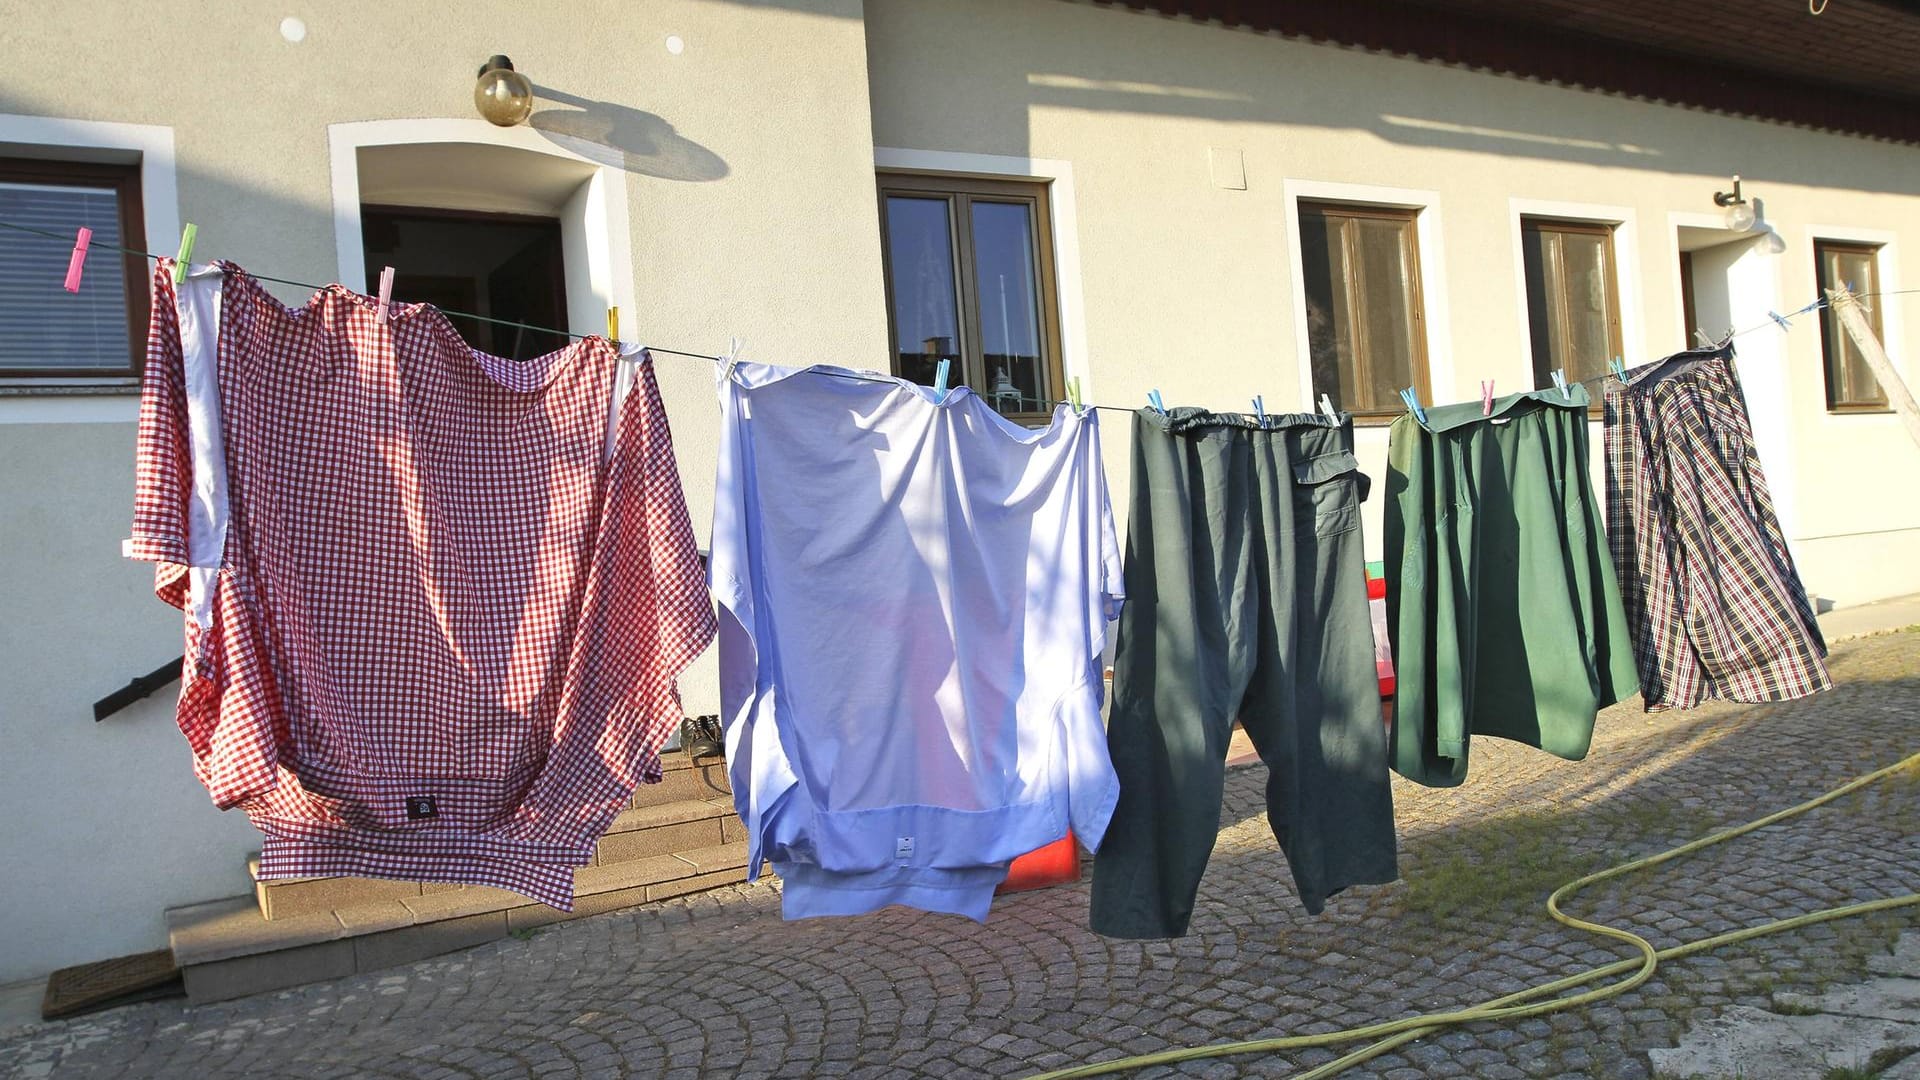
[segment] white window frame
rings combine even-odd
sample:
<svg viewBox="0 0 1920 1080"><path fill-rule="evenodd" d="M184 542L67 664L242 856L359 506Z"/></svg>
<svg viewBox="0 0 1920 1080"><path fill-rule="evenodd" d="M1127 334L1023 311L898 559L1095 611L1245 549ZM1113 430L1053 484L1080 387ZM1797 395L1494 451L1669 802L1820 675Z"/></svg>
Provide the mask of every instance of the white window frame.
<svg viewBox="0 0 1920 1080"><path fill-rule="evenodd" d="M1677 349L1654 354L1647 346L1643 306L1643 291L1637 242L1638 222L1636 211L1628 207L1511 197L1509 207L1517 313L1521 335L1519 345L1524 385L1533 384L1532 317L1528 304L1524 247L1524 220L1545 219L1579 224L1608 226L1612 229L1613 271L1616 276L1615 289L1620 305L1622 362L1629 367L1668 355ZM1596 399L1600 391L1593 387Z"/></svg>
<svg viewBox="0 0 1920 1080"><path fill-rule="evenodd" d="M1063 160L875 146L874 157L875 171L929 175L1021 180L1046 183L1050 216L1061 342L1062 378L1080 378L1082 401L1094 400L1094 376L1089 365L1072 164Z"/></svg>
<svg viewBox="0 0 1920 1080"><path fill-rule="evenodd" d="M501 128L479 119L393 119L389 120L339 123L328 127L339 283L358 292L367 292L359 175L359 152L364 148L404 145L463 143L510 147L593 165L594 171L560 210L568 312L566 329L577 334L605 333L607 308L617 306L636 314L626 173L560 147L529 127ZM623 321L623 337L631 335L633 324Z"/></svg>
<svg viewBox="0 0 1920 1080"><path fill-rule="evenodd" d="M1441 402L1455 400L1455 381L1450 314L1442 230L1442 198L1436 191L1287 178L1282 181L1288 262L1292 278L1291 293L1301 407L1306 411L1316 410L1319 392L1314 388L1306 306L1305 281L1299 212L1300 201L1360 205L1414 211L1422 303L1421 324L1424 328L1429 390ZM1370 424L1356 429L1359 437L1385 439L1385 425Z"/></svg>
<svg viewBox="0 0 1920 1080"><path fill-rule="evenodd" d="M173 129L169 126L119 123L0 113L0 154L20 154L57 160L130 162L138 158L145 235L137 238L148 252L163 253L177 251L181 228ZM31 387L7 388L0 396L0 423L128 423L138 419L138 389L119 376L111 380L91 380L84 377L61 381L67 386L93 392L80 394L43 383Z"/></svg>

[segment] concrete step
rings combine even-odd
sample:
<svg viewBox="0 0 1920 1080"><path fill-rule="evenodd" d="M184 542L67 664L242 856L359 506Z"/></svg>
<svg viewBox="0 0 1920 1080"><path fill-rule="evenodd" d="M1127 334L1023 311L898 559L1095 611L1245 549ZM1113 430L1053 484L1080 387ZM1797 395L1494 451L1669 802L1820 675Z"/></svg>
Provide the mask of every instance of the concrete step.
<svg viewBox="0 0 1920 1080"><path fill-rule="evenodd" d="M218 1001L356 973L378 970L477 945L518 931L744 881L747 844L735 841L584 867L575 872L575 909L564 913L505 890L476 886L430 886L412 895L361 901L336 908L267 920L255 896L246 896L167 910L170 946L193 1004Z"/></svg>

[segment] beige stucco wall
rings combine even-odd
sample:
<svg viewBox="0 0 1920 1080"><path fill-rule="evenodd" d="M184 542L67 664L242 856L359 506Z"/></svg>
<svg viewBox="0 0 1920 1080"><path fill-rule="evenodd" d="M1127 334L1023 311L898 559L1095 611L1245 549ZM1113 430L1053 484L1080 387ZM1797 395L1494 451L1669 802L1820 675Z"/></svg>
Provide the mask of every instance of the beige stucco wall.
<svg viewBox="0 0 1920 1080"><path fill-rule="evenodd" d="M1920 286L1920 154L1915 149L1731 118L1094 6L993 0L962 4L868 0L869 65L876 145L1070 161L1074 174L1080 258L1092 397L1132 407L1155 385L1169 401L1243 410L1256 392L1273 408L1303 407L1285 184L1296 180L1434 191L1444 254L1425 284L1436 357L1434 396L1447 402L1475 398L1484 377L1502 391L1531 386L1512 199L1622 207L1633 212L1619 245L1637 248L1638 271L1621 281L1629 365L1683 348L1674 224L1668 215L1716 216L1710 197L1739 172L1786 250L1767 258L1779 295L1742 294L1749 306L1791 310L1814 296L1810 224L1892 230L1899 281ZM1782 341L1739 339L1758 425L1773 432L1792 460L1771 462L1808 588L1842 604L1920 590L1920 500L1885 496L1920 479L1920 454L1889 417L1828 416L1823 402L1818 326L1810 316ZM1244 152L1246 191L1215 187L1208 164L1213 146ZM1110 424L1106 445L1117 499L1126 487L1122 425ZM1920 304L1890 347L1898 364L1920 352ZM1384 431L1359 435L1365 471L1384 476ZM1380 499L1368 515L1369 551L1379 553Z"/></svg>
<svg viewBox="0 0 1920 1080"><path fill-rule="evenodd" d="M328 125L401 118L470 117L471 73L490 52L507 52L536 83L587 104L614 103L659 140L626 179L635 310L622 312L628 333L672 348L715 349L738 334L755 360L885 366L886 333L873 179L875 146L1056 159L1072 167L1077 251L1090 398L1132 406L1154 385L1172 402L1238 408L1257 392L1276 410L1302 405L1285 181L1341 182L1429 190L1439 195L1429 299L1443 399L1471 397L1484 376L1508 390L1529 382L1510 199L1627 206L1639 270L1621 286L1634 322L1628 360L1639 363L1677 347L1680 321L1671 213L1710 214L1709 195L1737 170L1765 203L1786 251L1761 266L1789 307L1812 295L1809 223L1893 230L1900 281L1920 286L1920 209L1914 151L1087 6L1023 1L675 0L574 9L487 2L431 19L408 7L344 0L307 11L304 43L282 40L279 10L237 13L230 4L42 5L0 22L0 113L170 126L179 160L179 218L200 224L199 255L318 283L338 274ZM96 726L87 704L180 651L179 617L149 596L145 568L118 559L132 484L130 423L61 423L0 401L0 589L15 605L0 682L0 819L0 903L10 915L0 981L162 944L165 906L242 893L251 827L207 804L169 717L172 691ZM1809 322L1754 360L1748 381L1774 379L1793 521L1809 585L1843 602L1920 587L1920 505L1885 493L1919 474L1920 455L1884 417L1828 417L1821 406L1817 335ZM709 373L692 361L659 361L696 530L707 532L715 438ZM1224 191L1210 180L1209 147L1243 151L1248 188ZM1116 499L1125 500L1126 418L1108 414L1107 450ZM688 684L691 708L711 706L710 656ZM1383 476L1384 431L1361 435L1366 470ZM1900 362L1920 345L1919 313L1891 346ZM1367 522L1377 552L1380 499Z"/></svg>
<svg viewBox="0 0 1920 1080"><path fill-rule="evenodd" d="M859 0L786 0L764 4L671 0L574 8L491 2L428 16L415 6L341 0L304 9L240 9L221 3L40 5L0 21L1 113L172 126L178 159L180 218L199 224L198 258L229 258L254 271L317 283L337 278L328 125L389 118L472 117L473 74L490 53L504 52L540 87L653 115L626 120L661 135L627 178L636 311L622 311L626 335L691 350L714 351L738 334L752 359L874 362L886 338ZM244 859L258 837L241 817L215 812L196 782L169 710L176 688L96 726L89 703L180 652L179 615L151 598L146 570L117 556L131 511L132 424L0 423L0 590L14 605L0 681L0 718L10 747L0 762L0 903L11 923L0 953L0 982L83 961L164 946L163 908L247 891ZM711 371L696 362L659 360L696 530L707 532L716 436ZM689 679L688 706L712 711L710 673ZM284 41L278 23L291 12L308 23L303 43ZM32 405L0 401L0 418L32 417ZM676 57L664 45L671 33L686 45Z"/></svg>

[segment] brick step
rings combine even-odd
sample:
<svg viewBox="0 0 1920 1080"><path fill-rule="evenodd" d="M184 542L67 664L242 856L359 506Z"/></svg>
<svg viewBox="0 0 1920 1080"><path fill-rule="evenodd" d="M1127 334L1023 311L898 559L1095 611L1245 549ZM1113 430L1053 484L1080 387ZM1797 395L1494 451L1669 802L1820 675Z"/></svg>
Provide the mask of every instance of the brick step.
<svg viewBox="0 0 1920 1080"><path fill-rule="evenodd" d="M683 751L662 752L661 761L664 776L659 784L638 784L629 805L636 808L670 802L730 796L730 788L724 759L716 756L703 757L694 762Z"/></svg>
<svg viewBox="0 0 1920 1080"><path fill-rule="evenodd" d="M668 802L622 811L596 846L594 863L576 874L576 888L583 871L690 850L696 850L745 839L744 827L733 813L730 795ZM278 921L384 901L398 901L462 889L457 885L352 877L326 877L260 880L257 859L248 860L249 879L254 882L255 901L264 919Z"/></svg>
<svg viewBox="0 0 1920 1080"><path fill-rule="evenodd" d="M574 911L564 913L505 890L476 886L416 886L413 895L366 900L292 916L267 919L256 897L247 896L171 909L166 912L170 946L193 1004L218 1001L346 975L378 970L477 945L519 931L739 882L745 878L746 843L735 841L599 864L576 870Z"/></svg>

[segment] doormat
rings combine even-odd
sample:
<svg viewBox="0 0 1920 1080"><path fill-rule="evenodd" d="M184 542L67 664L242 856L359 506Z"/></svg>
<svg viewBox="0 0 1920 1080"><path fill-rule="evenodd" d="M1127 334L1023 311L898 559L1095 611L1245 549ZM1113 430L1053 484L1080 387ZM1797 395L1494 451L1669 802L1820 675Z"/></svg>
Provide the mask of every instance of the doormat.
<svg viewBox="0 0 1920 1080"><path fill-rule="evenodd" d="M41 1011L42 1019L51 1020L82 1015L126 1004L183 995L184 989L180 973L168 949L60 969L49 976Z"/></svg>

